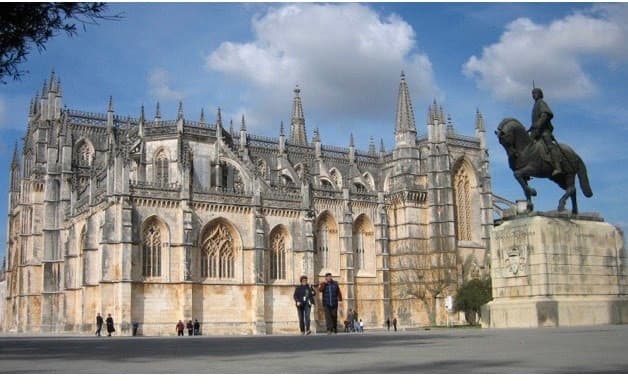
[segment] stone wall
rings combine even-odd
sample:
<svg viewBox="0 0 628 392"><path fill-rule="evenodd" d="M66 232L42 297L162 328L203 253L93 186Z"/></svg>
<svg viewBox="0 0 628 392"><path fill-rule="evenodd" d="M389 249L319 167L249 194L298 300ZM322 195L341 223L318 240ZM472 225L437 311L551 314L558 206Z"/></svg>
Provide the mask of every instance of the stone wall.
<svg viewBox="0 0 628 392"><path fill-rule="evenodd" d="M611 324L628 322L628 265L626 260L622 233L615 227L599 219L583 217L542 216L538 215L522 216L505 222L491 232L491 246L492 250L491 271L494 299L483 312L484 323L493 327L525 327Z"/></svg>

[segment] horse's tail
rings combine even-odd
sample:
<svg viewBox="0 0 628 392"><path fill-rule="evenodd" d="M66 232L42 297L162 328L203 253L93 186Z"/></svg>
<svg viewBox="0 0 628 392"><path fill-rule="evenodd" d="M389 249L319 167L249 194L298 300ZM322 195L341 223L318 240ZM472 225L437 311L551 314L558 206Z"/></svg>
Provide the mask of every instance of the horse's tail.
<svg viewBox="0 0 628 392"><path fill-rule="evenodd" d="M583 161L579 157L578 162L577 174L579 179L581 189L584 195L588 198L592 197L593 193L589 181L586 167Z"/></svg>

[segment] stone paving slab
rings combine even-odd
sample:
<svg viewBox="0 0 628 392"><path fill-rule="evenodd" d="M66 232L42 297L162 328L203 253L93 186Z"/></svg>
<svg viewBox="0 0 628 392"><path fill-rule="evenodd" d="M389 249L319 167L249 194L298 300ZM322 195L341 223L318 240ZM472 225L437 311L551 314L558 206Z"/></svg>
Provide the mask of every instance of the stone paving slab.
<svg viewBox="0 0 628 392"><path fill-rule="evenodd" d="M521 329L504 330L463 328L391 332L381 331L352 334L298 336L160 337L116 337L21 335L0 335L0 373L221 373L225 374L242 373L339 373L343 374L366 373L591 373L628 373L628 325L569 328Z"/></svg>

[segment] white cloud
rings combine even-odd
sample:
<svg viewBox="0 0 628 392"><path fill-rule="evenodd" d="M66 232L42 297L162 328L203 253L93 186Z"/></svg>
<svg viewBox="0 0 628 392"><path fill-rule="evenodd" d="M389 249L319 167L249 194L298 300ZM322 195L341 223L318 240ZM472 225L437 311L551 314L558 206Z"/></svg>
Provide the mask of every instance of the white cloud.
<svg viewBox="0 0 628 392"><path fill-rule="evenodd" d="M597 88L589 73L585 70L584 64L586 60L603 59L612 62L623 61L628 58L628 47L625 43L628 38L628 30L624 27L628 21L628 8L624 6L599 7L586 12L575 13L546 25L539 25L526 18L519 18L507 25L505 31L498 42L484 48L481 57L473 56L462 66L465 75L476 79L479 88L490 91L495 98L502 100L529 100L529 93L533 80L547 91L551 91L552 98L560 100L581 99L592 96L597 92Z"/></svg>
<svg viewBox="0 0 628 392"><path fill-rule="evenodd" d="M151 70L148 76L148 82L151 94L155 96L157 99L164 100L180 100L184 97L182 92L171 89L169 85L169 74L165 69L161 68L156 68Z"/></svg>
<svg viewBox="0 0 628 392"><path fill-rule="evenodd" d="M208 70L222 72L253 86L247 96L260 113L256 116L261 122L264 116L275 121L289 111L293 87L298 83L301 88L306 115L313 112L330 118L347 115L393 116L400 70L404 69L411 89L418 92L428 100L438 93L433 77L432 65L428 57L418 51L414 32L411 26L396 15L382 16L367 6L355 4L329 5L307 4L294 4L271 8L266 12L253 18L252 24L255 40L242 43L224 42L205 59Z"/></svg>

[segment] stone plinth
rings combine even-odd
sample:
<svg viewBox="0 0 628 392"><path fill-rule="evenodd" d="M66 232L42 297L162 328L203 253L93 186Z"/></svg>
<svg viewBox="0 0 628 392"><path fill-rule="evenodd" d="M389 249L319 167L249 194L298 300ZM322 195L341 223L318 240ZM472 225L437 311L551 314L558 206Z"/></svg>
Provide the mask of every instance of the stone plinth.
<svg viewBox="0 0 628 392"><path fill-rule="evenodd" d="M482 317L484 325L497 328L517 327L568 326L628 323L628 268L624 251L623 235L616 227L595 216L576 216L557 214L537 214L513 217L493 229L490 236L491 246L491 274L494 300L483 308Z"/></svg>

